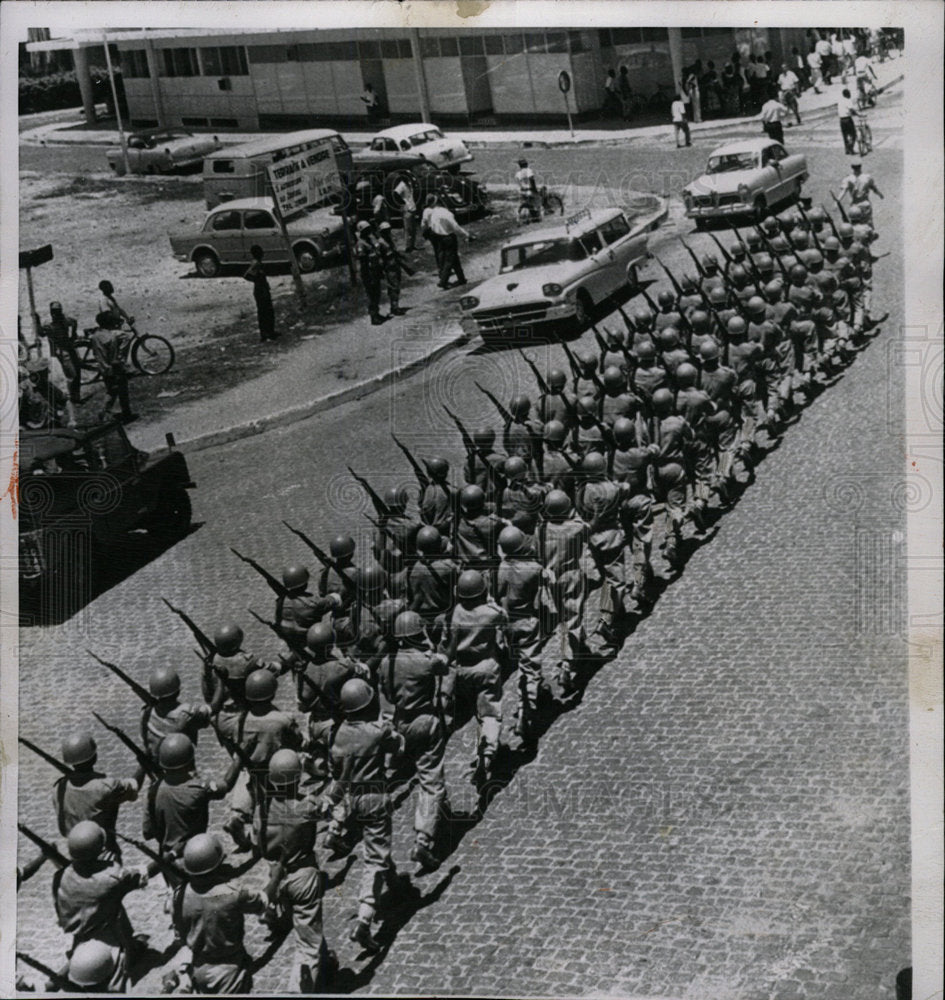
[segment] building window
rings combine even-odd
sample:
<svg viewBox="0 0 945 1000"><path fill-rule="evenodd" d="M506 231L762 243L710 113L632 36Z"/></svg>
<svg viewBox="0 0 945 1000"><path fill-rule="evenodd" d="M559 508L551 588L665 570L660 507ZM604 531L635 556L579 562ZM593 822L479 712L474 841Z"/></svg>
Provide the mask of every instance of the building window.
<svg viewBox="0 0 945 1000"><path fill-rule="evenodd" d="M227 117L211 117L209 121L211 127L230 128L236 128L238 125L238 119Z"/></svg>
<svg viewBox="0 0 945 1000"><path fill-rule="evenodd" d="M439 56L439 41L437 37L421 36L421 54L423 58L433 58Z"/></svg>
<svg viewBox="0 0 945 1000"><path fill-rule="evenodd" d="M248 65L244 48L240 46L226 46L222 47L201 48L200 53L204 76L235 76L248 74Z"/></svg>
<svg viewBox="0 0 945 1000"><path fill-rule="evenodd" d="M545 37L543 32L536 32L534 33L526 33L524 37L526 50L530 53L543 53L546 51L545 44Z"/></svg>
<svg viewBox="0 0 945 1000"><path fill-rule="evenodd" d="M361 41L358 43L360 59L379 59L381 56L379 43L375 41Z"/></svg>
<svg viewBox="0 0 945 1000"><path fill-rule="evenodd" d="M485 42L485 50L488 55L500 55L504 54L503 35L486 35L484 40Z"/></svg>
<svg viewBox="0 0 945 1000"><path fill-rule="evenodd" d="M588 47L585 43L583 31L573 30L568 32L569 45L571 53L578 53L586 51Z"/></svg>
<svg viewBox="0 0 945 1000"><path fill-rule="evenodd" d="M612 45L638 44L641 40L641 30L637 28L625 27L611 29Z"/></svg>
<svg viewBox="0 0 945 1000"><path fill-rule="evenodd" d="M345 61L357 59L357 44L353 42L325 42L313 44L311 58L315 61Z"/></svg>
<svg viewBox="0 0 945 1000"><path fill-rule="evenodd" d="M388 59L394 59L398 58L398 43L396 39L382 39L380 43L380 52L381 58Z"/></svg>
<svg viewBox="0 0 945 1000"><path fill-rule="evenodd" d="M197 50L193 48L170 48L161 50L163 61L163 76L170 77L190 77L199 75L199 69L197 57Z"/></svg>
<svg viewBox="0 0 945 1000"><path fill-rule="evenodd" d="M192 127L208 127L208 119L205 117L181 116L182 125Z"/></svg>
<svg viewBox="0 0 945 1000"><path fill-rule="evenodd" d="M455 57L459 55L459 50L458 39L455 37L442 37L439 39L440 45L440 50L441 56L448 57Z"/></svg>
<svg viewBox="0 0 945 1000"><path fill-rule="evenodd" d="M505 52L508 54L514 54L524 52L524 39L522 35L518 33L514 33L505 36L504 40L505 44Z"/></svg>
<svg viewBox="0 0 945 1000"><path fill-rule="evenodd" d="M121 52L121 70L124 78L146 78L150 76L146 51L143 49L135 49L133 50L126 50Z"/></svg>
<svg viewBox="0 0 945 1000"><path fill-rule="evenodd" d="M282 45L256 45L247 47L250 61L255 64L262 63L282 63L286 61L287 57L286 46Z"/></svg>
<svg viewBox="0 0 945 1000"><path fill-rule="evenodd" d="M410 39L399 39L397 42L399 58L412 58L413 52Z"/></svg>
<svg viewBox="0 0 945 1000"><path fill-rule="evenodd" d="M473 36L460 36L459 41L460 55L479 56L483 55L483 44L481 36L475 35Z"/></svg>

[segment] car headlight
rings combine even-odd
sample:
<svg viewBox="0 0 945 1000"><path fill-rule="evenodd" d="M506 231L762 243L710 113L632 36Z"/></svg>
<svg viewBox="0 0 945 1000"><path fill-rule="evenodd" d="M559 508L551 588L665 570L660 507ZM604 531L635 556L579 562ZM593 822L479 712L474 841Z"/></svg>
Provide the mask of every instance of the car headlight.
<svg viewBox="0 0 945 1000"><path fill-rule="evenodd" d="M746 184L743 183L738 185L738 195L743 202L749 202L751 199L751 192L749 188Z"/></svg>
<svg viewBox="0 0 945 1000"><path fill-rule="evenodd" d="M562 293L563 289L561 285L556 283L549 283L542 286L542 291L543 295L551 297L560 295Z"/></svg>
<svg viewBox="0 0 945 1000"><path fill-rule="evenodd" d="M479 299L474 296L465 296L460 299L460 305L463 310L468 310L474 308L479 305Z"/></svg>

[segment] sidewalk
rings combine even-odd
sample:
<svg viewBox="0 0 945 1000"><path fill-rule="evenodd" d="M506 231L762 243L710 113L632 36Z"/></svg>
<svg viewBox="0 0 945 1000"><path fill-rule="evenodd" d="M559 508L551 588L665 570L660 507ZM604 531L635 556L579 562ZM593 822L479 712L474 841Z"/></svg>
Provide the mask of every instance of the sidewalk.
<svg viewBox="0 0 945 1000"><path fill-rule="evenodd" d="M669 123L617 130L577 126L573 136L565 129L540 129L532 131L483 130L450 128L450 134L463 139L470 148L486 149L544 147L567 147L586 144L607 145L621 145L640 139L665 138L669 141L673 136L673 127ZM92 130L59 120L24 130L19 137L20 141L36 144L72 144L117 146L120 139L115 129ZM815 120L833 115L844 84L836 80L819 95L810 90L801 96L798 105L803 118ZM902 56L876 66L878 90L884 90L904 78L904 62ZM689 126L694 135L731 130L759 120L755 117L716 119ZM257 138L260 133L220 133L219 137L224 144L239 144ZM355 148L369 144L373 132L345 132L345 139Z"/></svg>

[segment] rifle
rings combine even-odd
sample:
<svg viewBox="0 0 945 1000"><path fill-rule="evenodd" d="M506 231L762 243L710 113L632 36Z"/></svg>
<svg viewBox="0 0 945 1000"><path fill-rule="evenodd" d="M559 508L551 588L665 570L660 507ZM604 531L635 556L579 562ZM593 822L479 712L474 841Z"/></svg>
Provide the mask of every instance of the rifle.
<svg viewBox="0 0 945 1000"><path fill-rule="evenodd" d="M405 456L410 464L413 470L422 491L430 484L431 480L428 474L424 471L411 453L394 434L391 434L392 439Z"/></svg>
<svg viewBox="0 0 945 1000"><path fill-rule="evenodd" d="M24 952L16 951L16 957L23 962L44 975L60 990L67 993L72 993L76 992L77 987L66 977L56 972L48 966Z"/></svg>
<svg viewBox="0 0 945 1000"><path fill-rule="evenodd" d="M721 243L714 233L709 232L707 235L711 238L722 254L727 265L731 265L733 261L731 256Z"/></svg>
<svg viewBox="0 0 945 1000"><path fill-rule="evenodd" d="M47 859L60 868L64 868L71 862L60 852L56 846L31 830L25 823L18 822L17 826L21 833L36 845Z"/></svg>
<svg viewBox="0 0 945 1000"><path fill-rule="evenodd" d="M508 425L512 423L513 419L511 414L498 400L493 394L484 388L477 381L473 384L485 395L486 395L496 408L505 424Z"/></svg>
<svg viewBox="0 0 945 1000"><path fill-rule="evenodd" d="M32 751L38 756L52 766L62 774L68 776L73 774L73 769L64 763L42 749L23 736L19 736L18 741Z"/></svg>
<svg viewBox="0 0 945 1000"><path fill-rule="evenodd" d="M391 533L389 529L378 521L368 515L365 515L367 519L382 535L393 543L395 548L399 548L399 543L395 536Z"/></svg>
<svg viewBox="0 0 945 1000"><path fill-rule="evenodd" d="M641 288L641 293L650 307L654 314L659 315L661 311L657 303L652 299L647 290Z"/></svg>
<svg viewBox="0 0 945 1000"><path fill-rule="evenodd" d="M562 346L570 364L575 380L583 376L581 365L571 350L566 343L562 342ZM590 377L594 382L598 389L603 393L604 387L595 369L590 373Z"/></svg>
<svg viewBox="0 0 945 1000"><path fill-rule="evenodd" d="M534 363L524 352L520 347L518 351L520 355L533 372L540 392L545 395L552 395L550 388Z"/></svg>
<svg viewBox="0 0 945 1000"><path fill-rule="evenodd" d="M444 409L453 421L460 433L467 453L471 453L477 451L476 445L468 431L457 416L444 404Z"/></svg>
<svg viewBox="0 0 945 1000"><path fill-rule="evenodd" d="M121 728L106 721L98 713L93 711L92 713L102 726L112 733L133 753L141 769L153 780L157 780L158 775L152 758L129 737Z"/></svg>
<svg viewBox="0 0 945 1000"><path fill-rule="evenodd" d="M622 306L618 306L617 308L625 324L628 333L633 334L637 332L634 324Z"/></svg>
<svg viewBox="0 0 945 1000"><path fill-rule="evenodd" d="M350 466L347 466L349 472L353 477L362 487L369 497L379 517L385 517L389 516L389 510L387 506L381 498L365 479L353 471Z"/></svg>
<svg viewBox="0 0 945 1000"><path fill-rule="evenodd" d="M285 638L279 626L275 622L265 619L249 608L248 610L251 616L255 618L257 621L271 629L281 641L286 642Z"/></svg>
<svg viewBox="0 0 945 1000"><path fill-rule="evenodd" d="M208 636L180 609L171 604L167 599L162 597L162 600L168 608L180 618L188 627L200 646L205 659L209 659L209 657L218 653L216 646Z"/></svg>
<svg viewBox="0 0 945 1000"><path fill-rule="evenodd" d="M845 223L849 223L849 218L840 200L831 190L830 194L837 206L840 212L842 218Z"/></svg>
<svg viewBox="0 0 945 1000"><path fill-rule="evenodd" d="M189 880L189 875L171 859L154 850L142 841L135 838L116 833L117 838L134 847L162 869L185 881Z"/></svg>
<svg viewBox="0 0 945 1000"><path fill-rule="evenodd" d="M276 578L266 570L256 561L242 554L234 548L230 547L230 551L239 559L250 566L260 574L278 597L285 598L288 594L287 588Z"/></svg>
<svg viewBox="0 0 945 1000"><path fill-rule="evenodd" d="M680 284L673 274L663 262L654 253L654 259L655 259L670 281L677 296L678 297L682 295L682 290Z"/></svg>
<svg viewBox="0 0 945 1000"><path fill-rule="evenodd" d="M832 217L827 211L825 206L821 205L834 236L836 238L839 240L839 233Z"/></svg>
<svg viewBox="0 0 945 1000"><path fill-rule="evenodd" d="M601 366L603 366L604 355L610 351L610 349L603 336L599 331L596 325L592 324L592 330L600 351L600 358Z"/></svg>
<svg viewBox="0 0 945 1000"><path fill-rule="evenodd" d="M211 725L221 745L239 759L240 764L246 769L251 778L258 770L258 764L248 755L244 749L238 742L223 734L216 722L212 720Z"/></svg>
<svg viewBox="0 0 945 1000"><path fill-rule="evenodd" d="M316 544L302 531L293 527L284 520L282 521L284 526L303 541L311 550L323 565L333 570L347 583L352 583L351 579L334 559L326 553Z"/></svg>
<svg viewBox="0 0 945 1000"><path fill-rule="evenodd" d="M818 251L822 252L822 246L815 230L806 212L799 201L796 207L807 224L812 239L816 246Z"/></svg>
<svg viewBox="0 0 945 1000"><path fill-rule="evenodd" d="M700 277L705 277L705 272L699 259L695 253L687 243L680 237L680 241L689 254L696 266Z"/></svg>
<svg viewBox="0 0 945 1000"><path fill-rule="evenodd" d="M129 687L146 706L153 706L156 700L149 691L133 679L116 665L104 660L87 649L87 653L100 664L108 669Z"/></svg>

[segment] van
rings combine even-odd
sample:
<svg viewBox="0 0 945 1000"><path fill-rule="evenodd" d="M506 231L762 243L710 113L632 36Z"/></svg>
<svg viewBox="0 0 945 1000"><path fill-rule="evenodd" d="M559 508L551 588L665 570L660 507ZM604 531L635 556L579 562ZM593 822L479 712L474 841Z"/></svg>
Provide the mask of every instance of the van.
<svg viewBox="0 0 945 1000"><path fill-rule="evenodd" d="M205 157L203 164L204 193L207 207L212 208L226 201L243 198L272 196L273 192L267 176L267 167L288 157L309 152L317 152L320 148L329 149L343 188L351 171L352 161L350 148L338 132L324 129L314 129L261 137L240 145L223 148ZM331 160L326 159L326 166L330 166Z"/></svg>

